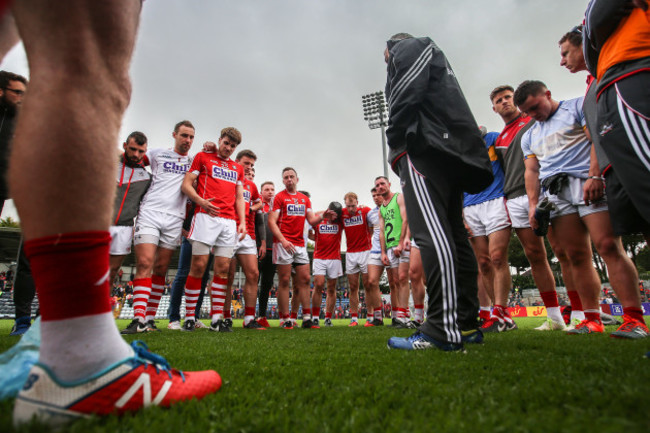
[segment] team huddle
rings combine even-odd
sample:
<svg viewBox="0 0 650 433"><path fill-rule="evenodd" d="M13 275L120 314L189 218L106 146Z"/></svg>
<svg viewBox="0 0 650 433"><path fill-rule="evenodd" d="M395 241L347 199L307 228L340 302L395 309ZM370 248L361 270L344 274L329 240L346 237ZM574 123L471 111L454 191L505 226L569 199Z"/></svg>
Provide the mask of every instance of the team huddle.
<svg viewBox="0 0 650 433"><path fill-rule="evenodd" d="M231 305L235 258L239 261L246 277L244 288L244 329L263 329L269 326L266 316L266 299L260 306L260 313L256 316L259 271L257 262L270 253L278 275L278 303L281 328L292 329L296 322L298 310L302 306L302 328L319 328L322 293L327 281L325 325L330 326L336 300L335 291L336 279L342 275L340 250L343 231L347 240L346 272L350 282L351 326L358 326L360 277L364 284L369 315L367 326L383 326L383 308L379 288L379 279L384 269L388 267L395 326L414 327L407 321L409 248L402 247L408 236L408 228L401 196L390 191L390 185L385 177L377 177L372 192L377 208L359 207L357 194L349 193L344 197L345 209L333 207L320 212L314 212L309 196L297 190L298 178L296 171L290 166L282 170L282 179L285 189L274 196L274 185L267 181L261 186L266 193L261 196L254 182L256 154L244 149L231 159L242 138L236 128L223 128L217 144L206 143L203 150L192 157L188 155L194 139L194 127L190 121L181 121L173 128L174 149L147 149L147 137L141 132L132 132L124 142L116 177L117 191L111 233L111 281L115 277L125 256L130 253L133 242L136 259L136 273L134 281L134 320L122 333L127 334L157 330L154 319L163 292L166 273L173 252L185 237L191 245L191 261L184 285L186 313L182 328L178 320L172 320L168 328L189 331L206 326L196 319L196 306L210 256L214 256L213 278L210 287L211 311L211 331L232 332ZM310 266L305 227L313 227L315 244L313 269L314 292L309 294ZM420 296L416 308L415 325L423 321L424 288L420 283ZM291 312L289 308L289 291L293 277L293 292Z"/></svg>

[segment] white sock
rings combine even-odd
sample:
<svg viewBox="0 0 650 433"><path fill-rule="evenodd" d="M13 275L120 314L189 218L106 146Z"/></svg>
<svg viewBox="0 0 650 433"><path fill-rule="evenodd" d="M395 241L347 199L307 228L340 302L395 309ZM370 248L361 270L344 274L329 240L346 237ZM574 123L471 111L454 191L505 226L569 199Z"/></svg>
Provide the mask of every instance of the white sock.
<svg viewBox="0 0 650 433"><path fill-rule="evenodd" d="M584 311L580 310L572 310L571 313L571 321L574 321L572 320L576 319L580 321L586 320L585 319Z"/></svg>
<svg viewBox="0 0 650 433"><path fill-rule="evenodd" d="M249 324L253 319L254 321L254 316L252 315L248 315L244 317L244 325L245 325Z"/></svg>
<svg viewBox="0 0 650 433"><path fill-rule="evenodd" d="M213 323L219 320L223 320L224 318L224 317L223 313L216 313L218 314L213 314L211 319L212 323Z"/></svg>
<svg viewBox="0 0 650 433"><path fill-rule="evenodd" d="M310 320L311 320L311 314L304 314L303 317L303 321Z"/></svg>
<svg viewBox="0 0 650 433"><path fill-rule="evenodd" d="M61 320L41 321L41 343L39 361L49 367L54 373L58 379L64 382L70 382L84 379L123 359L133 355L133 351L120 335L111 311L106 313Z"/></svg>
<svg viewBox="0 0 650 433"><path fill-rule="evenodd" d="M561 314L560 309L559 307L547 307L547 317L553 321L559 323L564 323L564 320Z"/></svg>

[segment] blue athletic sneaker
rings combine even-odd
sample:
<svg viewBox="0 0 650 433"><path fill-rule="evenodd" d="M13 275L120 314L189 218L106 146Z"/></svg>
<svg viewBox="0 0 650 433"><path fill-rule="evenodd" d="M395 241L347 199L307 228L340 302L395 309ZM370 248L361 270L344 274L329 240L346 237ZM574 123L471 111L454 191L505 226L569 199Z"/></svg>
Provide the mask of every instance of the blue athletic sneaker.
<svg viewBox="0 0 650 433"><path fill-rule="evenodd" d="M397 337L391 337L388 341L388 348L391 349L414 350L421 350L435 348L445 351L458 351L463 350L463 344L441 342L419 331L407 338Z"/></svg>
<svg viewBox="0 0 650 433"><path fill-rule="evenodd" d="M9 335L14 336L20 336L26 333L29 328L30 328L31 324L31 316L24 316L16 319L13 327Z"/></svg>
<svg viewBox="0 0 650 433"><path fill-rule="evenodd" d="M463 343L482 344L484 339L483 332L479 329L473 329L465 331L461 331L461 337Z"/></svg>

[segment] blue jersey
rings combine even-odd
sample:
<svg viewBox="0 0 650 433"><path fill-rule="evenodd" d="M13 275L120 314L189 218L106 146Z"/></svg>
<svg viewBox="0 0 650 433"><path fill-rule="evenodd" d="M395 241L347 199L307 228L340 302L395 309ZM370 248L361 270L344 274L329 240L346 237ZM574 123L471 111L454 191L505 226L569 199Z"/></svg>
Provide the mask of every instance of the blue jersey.
<svg viewBox="0 0 650 433"><path fill-rule="evenodd" d="M485 135L484 140L491 163L494 180L490 186L484 190L476 194L464 193L464 207L480 204L500 197L504 197L504 170L497 156L495 145L496 140L499 135L497 132L490 132Z"/></svg>
<svg viewBox="0 0 650 433"><path fill-rule="evenodd" d="M521 143L524 159L537 158L540 167L539 178L543 180L556 174L565 173L577 178L587 178L589 173L591 144L585 133L585 117L582 109L584 97L560 102L558 109L545 121L537 122L523 135Z"/></svg>

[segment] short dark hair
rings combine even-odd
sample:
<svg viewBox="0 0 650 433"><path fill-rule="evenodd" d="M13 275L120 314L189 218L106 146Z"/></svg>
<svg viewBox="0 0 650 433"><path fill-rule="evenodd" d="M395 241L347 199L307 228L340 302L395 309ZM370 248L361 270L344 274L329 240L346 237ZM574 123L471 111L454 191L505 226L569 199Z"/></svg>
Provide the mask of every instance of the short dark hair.
<svg viewBox="0 0 650 433"><path fill-rule="evenodd" d="M271 181L266 181L261 184L260 189L263 189L264 186L269 184L273 186L275 186L273 182Z"/></svg>
<svg viewBox="0 0 650 433"><path fill-rule="evenodd" d="M378 176L373 180L377 181L378 179L382 179L382 178L386 180L388 183L389 181L389 179L385 176L382 175Z"/></svg>
<svg viewBox="0 0 650 433"><path fill-rule="evenodd" d="M237 153L235 160L239 160L244 157L248 157L256 161L257 160L257 156L256 155L252 150L248 149L244 149Z"/></svg>
<svg viewBox="0 0 650 433"><path fill-rule="evenodd" d="M6 89L10 81L17 81L22 82L26 87L28 82L24 76L7 71L3 70L0 73L0 89Z"/></svg>
<svg viewBox="0 0 650 433"><path fill-rule="evenodd" d="M492 102L495 97L500 93L504 91L509 91L514 92L514 88L512 86L508 85L500 85L493 89L491 93L490 94L490 101Z"/></svg>
<svg viewBox="0 0 650 433"><path fill-rule="evenodd" d="M126 144L127 143L132 139L134 140L136 144L141 145L143 145L147 143L147 138L145 134L139 131L135 131L131 133L130 133L126 140Z"/></svg>
<svg viewBox="0 0 650 433"><path fill-rule="evenodd" d="M390 41L398 41L406 39L414 38L411 34L407 33L398 33L391 36Z"/></svg>
<svg viewBox="0 0 650 433"><path fill-rule="evenodd" d="M372 193L376 193L377 191L376 187L374 187L369 191Z"/></svg>
<svg viewBox="0 0 650 433"><path fill-rule="evenodd" d="M564 34L560 40L559 39L558 45L560 45L566 41L569 41L572 45L577 46L581 46L583 41L583 34L582 36L583 29L583 25L576 26L570 31Z"/></svg>
<svg viewBox="0 0 650 433"><path fill-rule="evenodd" d="M311 197L310 193L307 191L302 190L298 191L298 192L303 194L309 198Z"/></svg>
<svg viewBox="0 0 650 433"><path fill-rule="evenodd" d="M291 170L294 171L297 177L297 171L292 167L286 167L282 170L282 174L283 176L284 172Z"/></svg>
<svg viewBox="0 0 650 433"><path fill-rule="evenodd" d="M195 130L195 128L193 124L188 120L183 120L179 122L174 126L174 131L176 134L179 130L181 126L183 126L191 128Z"/></svg>
<svg viewBox="0 0 650 433"><path fill-rule="evenodd" d="M537 80L526 80L519 85L515 91L514 96L514 101L515 105L520 106L527 100L529 96L535 96L548 90L546 85L542 82Z"/></svg>

